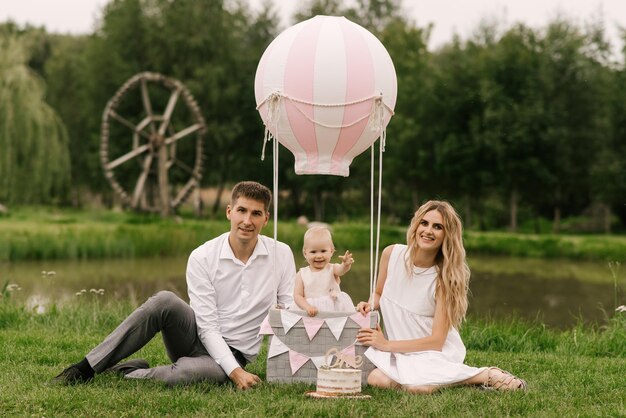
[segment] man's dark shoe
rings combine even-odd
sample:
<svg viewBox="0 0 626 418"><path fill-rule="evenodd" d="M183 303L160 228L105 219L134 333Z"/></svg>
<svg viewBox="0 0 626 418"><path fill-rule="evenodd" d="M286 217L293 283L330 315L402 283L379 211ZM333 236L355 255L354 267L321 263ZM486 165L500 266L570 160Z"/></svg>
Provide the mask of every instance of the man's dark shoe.
<svg viewBox="0 0 626 418"><path fill-rule="evenodd" d="M60 385L72 385L80 383L85 383L91 380L94 376L88 376L81 372L75 365L71 365L65 369L58 375L50 381L51 384Z"/></svg>
<svg viewBox="0 0 626 418"><path fill-rule="evenodd" d="M116 373L126 375L136 370L141 369L146 369L150 367L147 361L143 359L135 359L120 363L116 365L111 367L104 370L103 373Z"/></svg>

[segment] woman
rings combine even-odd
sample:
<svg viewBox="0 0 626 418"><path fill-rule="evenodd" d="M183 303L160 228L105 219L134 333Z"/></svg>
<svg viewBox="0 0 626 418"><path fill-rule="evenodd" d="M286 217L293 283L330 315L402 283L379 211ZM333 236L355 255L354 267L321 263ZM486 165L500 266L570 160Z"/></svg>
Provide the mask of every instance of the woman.
<svg viewBox="0 0 626 418"><path fill-rule="evenodd" d="M401 388L416 393L431 393L444 386L464 384L481 385L485 388L503 390L526 389L526 382L496 367L476 368L463 364L466 351L457 329L465 317L468 304L467 297L470 272L465 260L465 252L462 242L462 226L460 218L449 203L440 201L428 201L415 212L407 233L407 245L396 244L385 248L381 256L380 271L375 292L370 302L360 302L356 309L364 314L373 309L381 309L389 339L385 338L379 327L375 329L360 329L357 338L359 342L370 347L365 354L376 367L368 377L368 384L388 388Z"/></svg>

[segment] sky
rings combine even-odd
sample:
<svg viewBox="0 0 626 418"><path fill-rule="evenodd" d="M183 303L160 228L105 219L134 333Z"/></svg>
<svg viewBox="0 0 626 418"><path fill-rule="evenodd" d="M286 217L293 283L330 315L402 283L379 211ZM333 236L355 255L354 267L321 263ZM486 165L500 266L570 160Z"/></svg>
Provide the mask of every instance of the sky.
<svg viewBox="0 0 626 418"><path fill-rule="evenodd" d="M504 23L505 28L516 22L523 22L534 28L541 27L558 15L562 15L577 23L583 24L593 18L600 18L605 22L607 34L614 45L615 53L622 44L619 40L617 26L626 27L626 0L404 0L403 4L407 13L419 27L423 27L430 23L434 25L428 47L435 48L451 40L455 32L466 40L482 19L496 20ZM10 19L20 24L29 23L36 26L45 26L48 31L54 32L78 34L92 32L103 7L110 0L0 0L0 23ZM285 28L297 6L303 0L272 0L275 5L279 5ZM263 0L248 0L253 8L258 8Z"/></svg>

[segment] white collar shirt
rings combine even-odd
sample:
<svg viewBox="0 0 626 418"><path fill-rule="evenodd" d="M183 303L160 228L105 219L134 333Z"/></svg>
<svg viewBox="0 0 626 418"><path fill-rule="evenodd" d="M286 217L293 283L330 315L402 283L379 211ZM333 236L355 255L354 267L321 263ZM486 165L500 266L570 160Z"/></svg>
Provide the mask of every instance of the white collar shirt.
<svg viewBox="0 0 626 418"><path fill-rule="evenodd" d="M238 350L250 361L254 360L260 349L262 338L259 334L260 325L274 303L278 303L286 306L292 305L295 273L295 264L292 251L285 243L277 242L267 236L259 235L254 251L246 263L236 258L228 241L229 233L224 233L200 246L191 253L188 262L186 275L190 305L195 312L197 331L201 341L209 354L224 370L228 376L239 365L228 346Z"/></svg>

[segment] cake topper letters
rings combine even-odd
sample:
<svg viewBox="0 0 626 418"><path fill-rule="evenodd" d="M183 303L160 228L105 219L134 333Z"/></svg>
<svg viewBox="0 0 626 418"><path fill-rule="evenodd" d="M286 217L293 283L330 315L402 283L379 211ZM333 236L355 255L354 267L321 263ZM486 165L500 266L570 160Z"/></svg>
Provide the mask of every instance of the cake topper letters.
<svg viewBox="0 0 626 418"><path fill-rule="evenodd" d="M362 357L358 355L354 356L344 353L340 351L335 347L329 349L326 353L325 357L326 367L329 368L345 368L346 365L351 367L355 369L359 368L363 363ZM332 359L333 354L335 357L335 361L330 364L329 357Z"/></svg>

